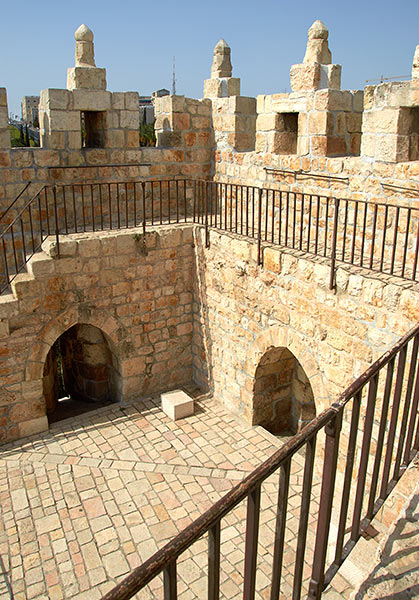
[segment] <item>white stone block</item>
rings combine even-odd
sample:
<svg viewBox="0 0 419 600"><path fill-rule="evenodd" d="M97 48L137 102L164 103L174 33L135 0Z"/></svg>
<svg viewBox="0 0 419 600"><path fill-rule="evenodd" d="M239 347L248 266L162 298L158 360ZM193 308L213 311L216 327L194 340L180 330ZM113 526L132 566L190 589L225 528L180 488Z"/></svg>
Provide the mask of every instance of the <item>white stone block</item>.
<svg viewBox="0 0 419 600"><path fill-rule="evenodd" d="M161 394L162 410L167 416L173 420L177 420L194 414L194 403L193 399L181 390L175 390Z"/></svg>

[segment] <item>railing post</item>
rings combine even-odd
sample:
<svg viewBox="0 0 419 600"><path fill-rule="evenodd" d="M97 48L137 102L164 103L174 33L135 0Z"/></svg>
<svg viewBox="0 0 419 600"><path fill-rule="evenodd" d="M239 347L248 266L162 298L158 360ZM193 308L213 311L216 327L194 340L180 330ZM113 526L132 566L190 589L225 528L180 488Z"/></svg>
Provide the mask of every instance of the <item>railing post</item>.
<svg viewBox="0 0 419 600"><path fill-rule="evenodd" d="M263 189L259 187L258 194L258 227L257 250L257 264L260 265L262 264L261 240L261 232L262 210L262 199Z"/></svg>
<svg viewBox="0 0 419 600"><path fill-rule="evenodd" d="M219 600L220 568L220 545L221 535L220 520L218 520L214 526L208 531L208 600Z"/></svg>
<svg viewBox="0 0 419 600"><path fill-rule="evenodd" d="M164 596L164 600L177 600L177 578L176 559L167 564L163 572Z"/></svg>
<svg viewBox="0 0 419 600"><path fill-rule="evenodd" d="M256 573L257 565L258 535L259 529L260 508L261 486L260 483L256 488L249 493L247 503L247 510L246 531L245 544L244 577L243 600L254 600L255 596Z"/></svg>
<svg viewBox="0 0 419 600"><path fill-rule="evenodd" d="M205 244L206 248L209 248L210 244L209 239L208 216L208 182L204 182L204 199L205 221Z"/></svg>
<svg viewBox="0 0 419 600"><path fill-rule="evenodd" d="M59 236L58 214L57 207L56 186L55 184L53 188L54 208L55 228L56 243L57 249L57 256L60 257Z"/></svg>
<svg viewBox="0 0 419 600"><path fill-rule="evenodd" d="M336 256L337 234L338 223L339 209L339 204L340 202L338 198L335 198L334 209L334 217L333 232L331 254L331 269L330 274L329 289L332 290L335 288L335 270Z"/></svg>
<svg viewBox="0 0 419 600"><path fill-rule="evenodd" d="M315 545L312 574L309 586L308 600L317 600L321 597L324 585L324 573L328 541L336 473L340 433L342 422L343 409L325 426L326 439L324 457L320 503L318 515L316 538Z"/></svg>

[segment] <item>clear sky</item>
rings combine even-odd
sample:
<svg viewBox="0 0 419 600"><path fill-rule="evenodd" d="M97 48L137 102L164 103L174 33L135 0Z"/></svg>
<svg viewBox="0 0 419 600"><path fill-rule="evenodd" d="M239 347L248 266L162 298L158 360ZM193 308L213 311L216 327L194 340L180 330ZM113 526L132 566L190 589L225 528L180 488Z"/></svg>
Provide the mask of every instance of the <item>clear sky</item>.
<svg viewBox="0 0 419 600"><path fill-rule="evenodd" d="M241 95L255 96L261 93L274 93L289 91L289 69L292 64L301 62L304 55L308 29L314 20L321 19L329 29L329 44L332 54L332 62L342 64L342 89L362 89L367 79L410 75L415 48L419 43L419 0L333 0L213 0L207 3L200 0L71 0L20 0L16 3L3 0L2 4L0 30L0 86L7 87L10 112L20 115L20 100L25 95L38 95L43 88L66 88L66 68L74 66L74 32L81 23L88 25L94 33L96 66L107 68L108 89L112 91L137 91L144 96L161 87L171 88L173 55L176 59L176 93L197 98L202 97L203 80L209 77L213 48L222 36L232 48L233 76L241 77Z"/></svg>

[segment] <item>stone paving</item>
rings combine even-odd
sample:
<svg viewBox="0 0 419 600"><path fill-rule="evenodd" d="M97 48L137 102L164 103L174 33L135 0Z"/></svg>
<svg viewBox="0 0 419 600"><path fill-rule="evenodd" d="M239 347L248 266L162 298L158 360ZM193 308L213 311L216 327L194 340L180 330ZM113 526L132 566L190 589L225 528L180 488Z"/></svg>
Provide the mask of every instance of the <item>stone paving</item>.
<svg viewBox="0 0 419 600"><path fill-rule="evenodd" d="M283 443L259 427L253 428L229 414L210 397L197 398L195 415L173 423L160 409L159 396L124 406L114 405L56 423L46 433L2 447L0 461L0 557L0 599L97 599L221 497ZM222 551L221 598L237 598L240 594L244 552L243 545L245 502L222 520ZM263 486L257 590L259 598L266 598L271 568L278 475L274 475ZM206 597L207 541L204 537L182 556L178 564L179 596L184 600ZM284 566L286 577L290 576L295 554L292 545L296 538L304 457L297 454L293 462ZM161 598L161 579L156 579L138 598ZM309 533L307 560L312 556L311 537ZM319 483L314 480L313 499L318 495ZM286 581L282 592L287 596L291 589ZM303 581L307 582L308 568L306 564ZM313 513L318 504L312 501Z"/></svg>
<svg viewBox="0 0 419 600"><path fill-rule="evenodd" d="M363 583L355 596L355 600L361 600L393 598L399 600L419 599L419 494L415 494L412 498L404 516L399 519L395 525L393 530L380 551L378 560L367 579Z"/></svg>

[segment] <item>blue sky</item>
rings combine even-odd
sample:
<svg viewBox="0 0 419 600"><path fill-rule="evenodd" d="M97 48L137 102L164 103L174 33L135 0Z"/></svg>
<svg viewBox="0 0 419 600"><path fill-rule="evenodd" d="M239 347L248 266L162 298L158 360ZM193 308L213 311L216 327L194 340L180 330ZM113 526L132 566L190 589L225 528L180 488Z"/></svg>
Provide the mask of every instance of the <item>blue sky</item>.
<svg viewBox="0 0 419 600"><path fill-rule="evenodd" d="M304 55L308 29L314 20L321 18L329 29L329 46L332 52L332 61L342 64L342 89L363 89L366 79L410 75L415 48L419 43L419 0L398 1L378 0L325 1L295 0L214 0L205 3L199 0L120 1L75 0L71 2L43 0L20 0L19 3L3 2L0 29L0 86L8 88L9 112L20 113L20 100L25 95L38 95L43 88L66 88L66 69L74 65L74 32L82 22L94 31L96 65L107 69L108 89L112 91L137 91L144 95L162 87L171 88L173 55L176 59L177 93L198 98L202 96L203 80L209 77L213 47L222 36L232 48L233 75L241 78L242 95L255 96L261 93L274 93L289 91L289 69L291 64L302 62Z"/></svg>

